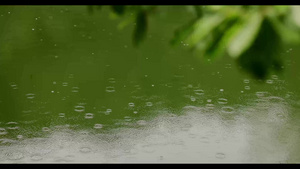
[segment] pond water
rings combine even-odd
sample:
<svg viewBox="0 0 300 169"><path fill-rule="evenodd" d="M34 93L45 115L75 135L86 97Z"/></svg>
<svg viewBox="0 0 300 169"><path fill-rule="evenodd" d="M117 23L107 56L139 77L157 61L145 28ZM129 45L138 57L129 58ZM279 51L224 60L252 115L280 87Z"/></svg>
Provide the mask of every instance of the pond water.
<svg viewBox="0 0 300 169"><path fill-rule="evenodd" d="M240 67L230 58L224 57L209 61L186 49L186 43L173 48L169 43L175 29L186 22L194 14L177 7L167 7L149 18L149 26L146 39L139 48L134 48L131 41L133 25L129 25L122 30L118 30L119 19L110 15L108 7L89 15L87 6L0 6L0 13L0 97L0 163L150 163L215 163L235 162L260 163L300 163L300 102L299 98L300 70L299 47L289 46L281 52L286 62L282 73L272 73L266 81L258 81L241 71Z"/></svg>

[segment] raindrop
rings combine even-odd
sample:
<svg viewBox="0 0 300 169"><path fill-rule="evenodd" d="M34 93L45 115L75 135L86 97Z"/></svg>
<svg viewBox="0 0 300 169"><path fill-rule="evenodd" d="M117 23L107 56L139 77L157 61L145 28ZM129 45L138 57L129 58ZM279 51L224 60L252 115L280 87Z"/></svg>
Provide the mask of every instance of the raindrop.
<svg viewBox="0 0 300 169"><path fill-rule="evenodd" d="M128 103L129 107L134 107L136 105L133 103Z"/></svg>
<svg viewBox="0 0 300 169"><path fill-rule="evenodd" d="M265 81L267 82L265 83L272 84L273 84L273 80L269 79Z"/></svg>
<svg viewBox="0 0 300 169"><path fill-rule="evenodd" d="M75 87L77 86L73 87L72 88L72 92L75 93L79 92L79 87Z"/></svg>
<svg viewBox="0 0 300 169"><path fill-rule="evenodd" d="M244 89L246 90L250 90L250 86L245 86Z"/></svg>
<svg viewBox="0 0 300 169"><path fill-rule="evenodd" d="M51 131L50 130L48 127L44 127L43 126L42 131L47 132Z"/></svg>
<svg viewBox="0 0 300 169"><path fill-rule="evenodd" d="M227 107L222 107L221 110L223 113L233 113L234 110L235 109L229 106L225 106Z"/></svg>
<svg viewBox="0 0 300 169"><path fill-rule="evenodd" d="M13 82L11 82L10 85L12 88L13 89L18 89L17 84Z"/></svg>
<svg viewBox="0 0 300 169"><path fill-rule="evenodd" d="M35 98L35 94L31 93L27 93L29 94L26 94L27 99L34 99Z"/></svg>
<svg viewBox="0 0 300 169"><path fill-rule="evenodd" d="M94 127L95 129L99 129L103 128L103 125L101 124L95 124Z"/></svg>
<svg viewBox="0 0 300 169"><path fill-rule="evenodd" d="M64 118L65 117L65 113L59 113L59 117Z"/></svg>
<svg viewBox="0 0 300 169"><path fill-rule="evenodd" d="M92 119L93 118L93 114L91 113L86 113L85 116L86 119Z"/></svg>
<svg viewBox="0 0 300 169"><path fill-rule="evenodd" d="M130 116L125 116L124 118L126 122L128 122L132 120Z"/></svg>
<svg viewBox="0 0 300 169"><path fill-rule="evenodd" d="M23 135L17 135L18 140L19 139L22 139L23 137Z"/></svg>
<svg viewBox="0 0 300 169"><path fill-rule="evenodd" d="M112 109L107 109L105 113L105 115L109 115L112 111Z"/></svg>
<svg viewBox="0 0 300 169"><path fill-rule="evenodd" d="M151 107L153 105L152 102L146 102L146 106Z"/></svg>
<svg viewBox="0 0 300 169"><path fill-rule="evenodd" d="M63 82L62 85L63 86L65 87L68 86L68 82Z"/></svg>
<svg viewBox="0 0 300 169"><path fill-rule="evenodd" d="M204 94L204 90L200 89L196 89L198 90L194 90L195 94L198 95L203 95Z"/></svg>
<svg viewBox="0 0 300 169"><path fill-rule="evenodd" d="M6 135L7 133L6 129L4 128L0 128L0 135Z"/></svg>
<svg viewBox="0 0 300 169"><path fill-rule="evenodd" d="M259 97L263 97L268 93L266 92L256 92L256 96Z"/></svg>
<svg viewBox="0 0 300 169"><path fill-rule="evenodd" d="M206 104L206 108L210 110L210 109L214 109L214 104Z"/></svg>
<svg viewBox="0 0 300 169"><path fill-rule="evenodd" d="M190 97L192 98L190 98L192 102L196 101L196 98L192 96Z"/></svg>
<svg viewBox="0 0 300 169"><path fill-rule="evenodd" d="M75 107L74 111L79 112L83 112L85 109L85 107L80 105L79 105L75 106Z"/></svg>
<svg viewBox="0 0 300 169"><path fill-rule="evenodd" d="M136 114L139 112L135 111L132 113Z"/></svg>
<svg viewBox="0 0 300 169"><path fill-rule="evenodd" d="M19 123L15 122L9 122L5 124L8 126L7 129L14 130L18 129L19 127L16 125Z"/></svg>
<svg viewBox="0 0 300 169"><path fill-rule="evenodd" d="M107 86L106 88L106 92L115 92L115 88L112 86Z"/></svg>
<svg viewBox="0 0 300 169"><path fill-rule="evenodd" d="M213 100L209 99L207 101L208 103L212 103L210 102Z"/></svg>
<svg viewBox="0 0 300 169"><path fill-rule="evenodd" d="M225 91L223 90L225 89L220 89L221 92Z"/></svg>
<svg viewBox="0 0 300 169"><path fill-rule="evenodd" d="M224 159L225 158L225 154L223 153L216 153L215 157L219 159Z"/></svg>
<svg viewBox="0 0 300 169"><path fill-rule="evenodd" d="M250 82L249 79L244 79L243 82L247 84Z"/></svg>
<svg viewBox="0 0 300 169"><path fill-rule="evenodd" d="M278 78L278 76L276 75L272 75L271 78L275 80L279 79Z"/></svg>
<svg viewBox="0 0 300 169"><path fill-rule="evenodd" d="M219 98L218 101L219 104L227 104L227 99L225 98Z"/></svg>
<svg viewBox="0 0 300 169"><path fill-rule="evenodd" d="M108 81L110 83L115 83L116 82L114 78L109 78Z"/></svg>

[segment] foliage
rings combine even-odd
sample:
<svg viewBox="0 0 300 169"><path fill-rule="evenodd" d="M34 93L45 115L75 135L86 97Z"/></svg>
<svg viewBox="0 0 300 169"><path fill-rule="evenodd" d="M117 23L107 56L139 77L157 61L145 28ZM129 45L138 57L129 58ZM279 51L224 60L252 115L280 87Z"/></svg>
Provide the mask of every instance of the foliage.
<svg viewBox="0 0 300 169"><path fill-rule="evenodd" d="M174 36L171 40L171 45L177 45L184 41L191 49L200 51L201 55L208 58L213 59L221 56L228 55L237 61L242 68L259 79L265 79L271 71L280 71L283 64L280 54L283 45L300 43L300 37L299 33L300 21L297 16L300 12L300 7L292 6L203 6L193 6L196 16L180 27L174 32ZM111 6L112 11L117 15L124 18L124 21L118 26L123 27L131 21L135 20L136 26L133 33L133 45L138 46L145 38L148 25L148 18L159 6ZM130 17L125 17L127 12L135 14ZM90 11L94 7L89 7Z"/></svg>

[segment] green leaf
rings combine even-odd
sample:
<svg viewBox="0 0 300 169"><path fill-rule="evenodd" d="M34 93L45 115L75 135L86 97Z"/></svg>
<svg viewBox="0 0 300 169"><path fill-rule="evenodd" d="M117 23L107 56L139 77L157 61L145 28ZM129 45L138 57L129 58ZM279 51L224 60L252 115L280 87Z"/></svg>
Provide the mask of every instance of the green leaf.
<svg viewBox="0 0 300 169"><path fill-rule="evenodd" d="M202 19L198 19L192 26L193 32L187 37L186 42L187 43L192 47L196 45L198 42L204 38L215 28L225 19L225 16L221 15L215 15L211 16L203 17Z"/></svg>
<svg viewBox="0 0 300 169"><path fill-rule="evenodd" d="M255 78L264 80L267 76L272 70L280 70L282 63L282 59L279 54L282 47L282 43L281 42L280 37L273 26L269 18L265 17L263 20L257 36L251 46L244 52L241 55L237 60L243 69L252 74Z"/></svg>
<svg viewBox="0 0 300 169"><path fill-rule="evenodd" d="M229 17L220 24L217 28L212 31L213 38L212 43L209 43L208 47L205 52L205 55L211 58L214 58L221 55L225 53L226 49L226 46L232 37L233 31L236 31L237 24L239 27L238 20L238 16L234 15ZM236 29L231 29L234 28Z"/></svg>
<svg viewBox="0 0 300 169"><path fill-rule="evenodd" d="M171 41L170 40L171 45L177 45L181 43L181 41L185 40L194 30L193 24L195 23L195 20L193 20L191 21L185 25L184 25L180 28L175 31L174 36Z"/></svg>
<svg viewBox="0 0 300 169"><path fill-rule="evenodd" d="M136 47L137 46L144 40L146 36L147 26L147 13L144 11L140 11L137 16L136 19L136 25L133 35L133 43Z"/></svg>
<svg viewBox="0 0 300 169"><path fill-rule="evenodd" d="M291 28L287 25L284 25L284 23L281 23L277 18L273 17L268 19L270 19L270 20L277 32L280 36L283 42L287 44L293 44L300 43L300 34L299 30L295 30L295 29Z"/></svg>
<svg viewBox="0 0 300 169"><path fill-rule="evenodd" d="M124 14L125 12L125 6L123 5L114 5L112 6L111 6L113 11L118 15L120 16Z"/></svg>
<svg viewBox="0 0 300 169"><path fill-rule="evenodd" d="M117 28L120 30L124 29L124 27L126 27L129 23L133 22L135 18L133 17L135 16L132 15L128 16L129 17L123 19L118 25Z"/></svg>
<svg viewBox="0 0 300 169"><path fill-rule="evenodd" d="M253 13L255 14L250 14L250 16L246 21L245 25L243 27L239 32L229 44L228 47L228 53L231 57L236 58L238 57L250 47L257 36L258 32L259 32L260 28L263 18L259 13Z"/></svg>
<svg viewBox="0 0 300 169"><path fill-rule="evenodd" d="M194 8L197 15L197 18L201 18L203 15L202 7L197 5L194 5Z"/></svg>

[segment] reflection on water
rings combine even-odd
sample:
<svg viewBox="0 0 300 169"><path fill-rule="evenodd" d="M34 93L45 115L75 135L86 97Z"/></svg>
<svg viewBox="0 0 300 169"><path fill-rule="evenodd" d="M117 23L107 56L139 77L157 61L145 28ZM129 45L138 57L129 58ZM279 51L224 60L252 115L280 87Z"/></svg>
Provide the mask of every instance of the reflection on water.
<svg viewBox="0 0 300 169"><path fill-rule="evenodd" d="M74 130L73 125L58 125L49 127L43 127L42 131L48 134L38 137L22 137L18 140L11 138L1 139L0 158L2 162L80 162L175 162L274 162L288 162L292 159L291 154L296 153L295 147L297 143L298 131L291 129L292 125L290 121L289 107L285 100L279 97L271 96L263 97L268 108L262 107L254 100L247 106L240 106L236 105L236 110L232 107L226 106L215 107L213 111L204 106L184 106L179 114L175 113L170 110L155 109L148 112L157 111L161 113L154 118L142 120L127 116L115 123L124 127L116 127L110 130L105 130L108 125L98 123L90 124L91 127ZM2 133L6 131L3 128Z"/></svg>
<svg viewBox="0 0 300 169"><path fill-rule="evenodd" d="M171 29L175 28L171 21L184 22L187 16L170 7L171 14L157 15L152 24L171 23L165 27L152 27L145 45L137 49L130 46L131 29L117 30L115 22L107 17L108 11L104 8L101 15L88 15L86 8L81 6L26 7L19 11L16 7L2 6L2 11L8 11L0 19L1 23L10 23L0 28L3 33L0 39L0 163L87 162L196 162L300 162L299 134L300 124L299 82L300 76L298 69L300 61L290 59L284 74L273 74L265 81L257 81L239 71L234 62L225 57L215 61L202 60L181 48L171 48L165 40L172 38ZM285 55L293 56L297 48ZM22 44L19 39L23 39Z"/></svg>

